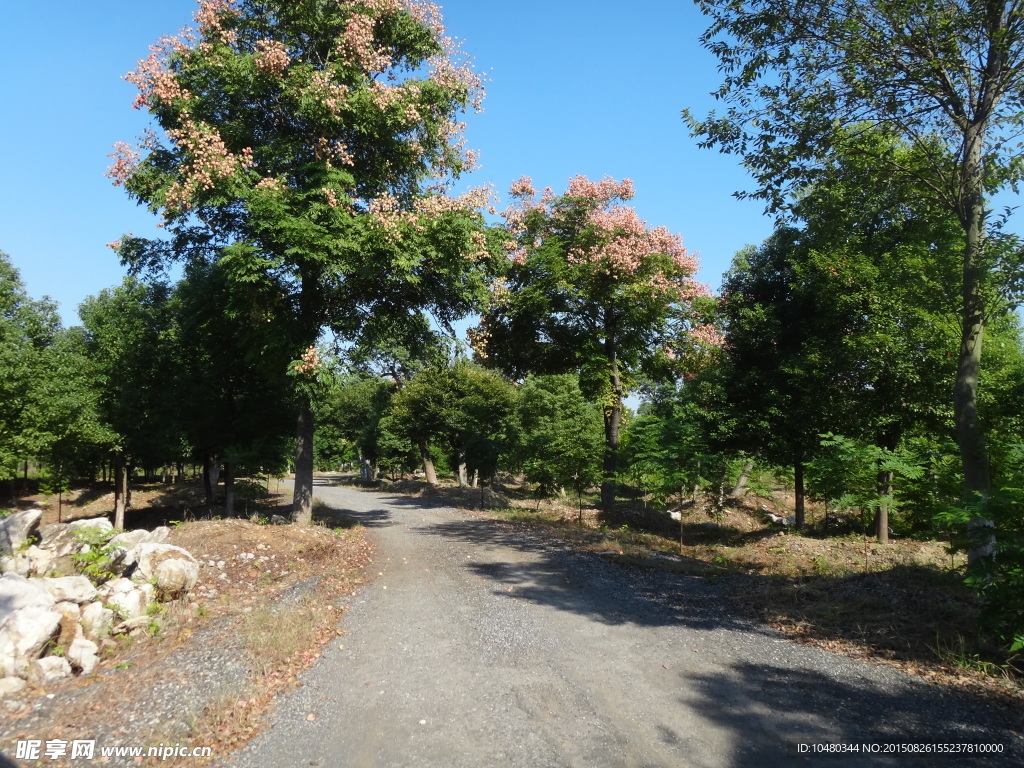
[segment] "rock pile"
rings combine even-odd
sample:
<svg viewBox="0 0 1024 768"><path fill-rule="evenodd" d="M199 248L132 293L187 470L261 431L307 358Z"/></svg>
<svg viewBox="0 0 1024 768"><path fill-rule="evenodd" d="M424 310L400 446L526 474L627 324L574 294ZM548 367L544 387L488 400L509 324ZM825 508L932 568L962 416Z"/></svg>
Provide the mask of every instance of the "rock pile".
<svg viewBox="0 0 1024 768"><path fill-rule="evenodd" d="M159 601L182 597L198 583L199 564L187 550L166 543L170 530L165 527L114 534L112 525L105 517L39 527L41 510L28 510L0 520L0 664L0 697L22 690L28 682L44 684L75 673L88 674L98 665L100 649L113 646L112 634L143 633L152 621L151 607ZM88 570L93 580L82 574L78 570Z"/></svg>

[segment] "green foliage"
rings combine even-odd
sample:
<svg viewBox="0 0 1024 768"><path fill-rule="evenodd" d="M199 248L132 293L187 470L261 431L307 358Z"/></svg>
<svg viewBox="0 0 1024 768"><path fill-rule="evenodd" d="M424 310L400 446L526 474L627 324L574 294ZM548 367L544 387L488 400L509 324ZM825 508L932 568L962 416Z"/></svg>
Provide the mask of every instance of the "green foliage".
<svg viewBox="0 0 1024 768"><path fill-rule="evenodd" d="M83 550L72 555L72 560L77 570L88 578L96 585L102 584L117 575L112 568L113 563L111 555L118 548L109 543L115 532L86 527L76 532L76 538L85 546Z"/></svg>
<svg viewBox="0 0 1024 768"><path fill-rule="evenodd" d="M453 457L455 466L463 463L468 472L478 471L483 477L491 477L497 469L499 459L512 440L517 402L517 396L513 386L497 373L463 362L457 362L451 366L435 366L421 371L393 397L388 412L381 425L383 430L413 446L424 444L443 446Z"/></svg>
<svg viewBox="0 0 1024 768"><path fill-rule="evenodd" d="M823 449L808 466L808 490L810 494L826 501L830 509L837 512L857 511L863 516L876 511L884 504L891 516L901 507L902 497L899 486L902 481L920 479L924 473L917 457L902 450L896 451L826 432L822 437L821 445ZM879 473L890 473L894 475L894 494L882 494L879 485Z"/></svg>
<svg viewBox="0 0 1024 768"><path fill-rule="evenodd" d="M1004 487L993 491L988 499L947 507L939 516L939 523L957 530L959 535L955 541L960 549L967 550L985 541L992 529L971 530L967 524L980 518L992 520L998 532L997 544L998 550L994 557L981 558L970 565L965 581L979 592L985 600L985 611L983 617L988 627L1011 649L1018 650L1024 637L1024 513L1024 488Z"/></svg>
<svg viewBox="0 0 1024 768"><path fill-rule="evenodd" d="M579 388L577 377L571 374L541 376L529 376L519 390L519 414L521 433L517 454L527 480L539 484L538 493L545 495L560 487L568 487L580 492L598 482L600 478L600 461L603 439L603 426L599 409L585 398Z"/></svg>

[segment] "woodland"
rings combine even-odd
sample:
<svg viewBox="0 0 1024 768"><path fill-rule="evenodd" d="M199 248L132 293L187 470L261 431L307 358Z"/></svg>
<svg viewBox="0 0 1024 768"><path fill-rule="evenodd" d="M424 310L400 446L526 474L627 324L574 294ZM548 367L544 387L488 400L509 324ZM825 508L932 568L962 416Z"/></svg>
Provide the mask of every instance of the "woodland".
<svg viewBox="0 0 1024 768"><path fill-rule="evenodd" d="M162 39L129 77L154 127L138 144L116 144L109 178L162 220L164 239L125 236L111 246L130 276L80 305L81 325L63 327L53 302L28 296L11 257L0 253L0 506L12 508L33 483L54 495L86 483L115 489L115 526L123 528L136 478L202 476L208 503L233 516L259 479L294 472L293 521L310 521L314 470L350 471L368 481L417 475L427 483L480 487L516 478L536 497L568 497L610 518L624 501L673 512L706 497L712 511L730 497L790 489L795 535L938 539L969 557L958 573L985 601L984 630L1010 651L1024 649L1024 345L1019 312L1024 249L990 199L1020 182L1024 86L1024 10L1019 2L698 2L710 22L701 42L721 61L720 114L680 116L701 145L733 155L751 172L755 186L741 194L762 200L778 224L765 242L738 250L717 294L694 278L699 265L678 234L638 217L630 179L570 177L563 190L539 189L523 176L501 201L485 188L454 192L475 161L462 140L461 116L481 106L483 82L443 27L437 7L420 0L202 0L192 33ZM824 512L811 524L808 504Z"/></svg>

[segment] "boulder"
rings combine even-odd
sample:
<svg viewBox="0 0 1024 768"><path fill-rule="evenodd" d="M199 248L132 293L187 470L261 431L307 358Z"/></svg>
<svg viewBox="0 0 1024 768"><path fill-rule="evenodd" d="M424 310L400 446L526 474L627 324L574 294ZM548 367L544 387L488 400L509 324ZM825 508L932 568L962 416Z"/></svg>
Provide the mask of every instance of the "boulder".
<svg viewBox="0 0 1024 768"><path fill-rule="evenodd" d="M25 688L27 684L26 681L18 677L11 676L0 678L0 698L12 695L19 692Z"/></svg>
<svg viewBox="0 0 1024 768"><path fill-rule="evenodd" d="M54 565L54 557L49 551L41 549L35 545L31 545L26 549L22 550L13 556L0 558L0 571L7 573L13 573L25 577L46 575Z"/></svg>
<svg viewBox="0 0 1024 768"><path fill-rule="evenodd" d="M171 529L166 526L160 526L151 531L146 540L147 543L166 543L170 537Z"/></svg>
<svg viewBox="0 0 1024 768"><path fill-rule="evenodd" d="M56 608L54 599L43 587L31 580L9 573L0 578L0 675L7 676L21 673L57 633L63 614Z"/></svg>
<svg viewBox="0 0 1024 768"><path fill-rule="evenodd" d="M42 512L39 508L13 514L0 521L0 557L15 555L37 528L41 519Z"/></svg>
<svg viewBox="0 0 1024 768"><path fill-rule="evenodd" d="M137 584L127 579L121 578L108 583L118 582L118 588L105 593L100 591L103 602L112 607L122 619L127 619L144 616L149 605L155 598L155 587L149 583ZM126 590L121 582L125 582L129 585Z"/></svg>
<svg viewBox="0 0 1024 768"><path fill-rule="evenodd" d="M0 560L0 570L5 574L10 574L25 578L28 578L31 572L31 565L27 556L21 554L14 557L5 557Z"/></svg>
<svg viewBox="0 0 1024 768"><path fill-rule="evenodd" d="M144 529L137 529L118 534L112 537L109 541L110 546L125 548L124 549L129 551L133 549L141 543L149 540L150 532Z"/></svg>
<svg viewBox="0 0 1024 768"><path fill-rule="evenodd" d="M69 646L66 653L66 657L72 669L78 670L83 674L90 674L95 668L99 661L98 652L98 646L93 642L80 635Z"/></svg>
<svg viewBox="0 0 1024 768"><path fill-rule="evenodd" d="M30 574L34 576L44 576L52 569L54 562L54 558L51 553L34 545L30 545L23 555L28 558Z"/></svg>
<svg viewBox="0 0 1024 768"><path fill-rule="evenodd" d="M99 602L91 602L81 610L80 621L84 635L88 639L95 641L101 640L110 634L114 620L114 611L104 606Z"/></svg>
<svg viewBox="0 0 1024 768"><path fill-rule="evenodd" d="M171 597L177 597L192 589L199 579L199 564L189 552L177 546L159 543L142 543L136 549L137 571L138 577L154 585L161 594Z"/></svg>
<svg viewBox="0 0 1024 768"><path fill-rule="evenodd" d="M72 672L70 664L65 657L50 656L33 661L28 670L28 680L36 685L44 685L70 676Z"/></svg>
<svg viewBox="0 0 1024 768"><path fill-rule="evenodd" d="M38 579L39 583L49 592L56 602L67 601L82 604L90 602L96 598L97 590L87 577L81 575L55 578L46 578Z"/></svg>
<svg viewBox="0 0 1024 768"><path fill-rule="evenodd" d="M86 529L91 529L105 533L113 530L113 526L106 517L95 518L73 521L69 523L47 525L40 530L40 548L51 551L54 557L59 558L65 557L82 551L86 547L76 534Z"/></svg>

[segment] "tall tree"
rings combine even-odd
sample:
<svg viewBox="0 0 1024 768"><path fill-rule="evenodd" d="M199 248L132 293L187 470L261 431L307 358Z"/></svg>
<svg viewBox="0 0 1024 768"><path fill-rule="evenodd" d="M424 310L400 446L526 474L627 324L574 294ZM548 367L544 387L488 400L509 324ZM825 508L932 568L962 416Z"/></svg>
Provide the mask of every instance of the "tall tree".
<svg viewBox="0 0 1024 768"><path fill-rule="evenodd" d="M519 379L530 373L578 372L584 394L604 405L605 439L601 504L607 512L614 506L623 399L642 370L664 374L672 367L673 346L695 338L713 338L705 326L694 328L692 303L711 292L693 278L698 265L694 256L686 251L679 236L662 227L648 227L625 202L633 196L633 182L608 178L595 182L576 175L563 195L555 197L549 188L538 198L529 178L519 179L510 190L516 201L503 214L509 234L507 272L494 286L491 304L471 336L479 357Z"/></svg>
<svg viewBox="0 0 1024 768"><path fill-rule="evenodd" d="M115 148L111 176L138 201L161 214L170 239L156 241L127 236L114 246L124 262L137 269L161 266L170 260L219 261L235 283L260 283L281 294L281 312L268 318L291 343L294 372L328 326L350 338L358 336L368 318L381 314L402 315L425 307L445 324L473 309L483 283L473 276L488 250L478 206L487 196L477 191L453 200L445 194L450 182L472 164L472 155L463 149L458 114L480 103L481 83L441 24L437 6L421 0L200 0L196 30L161 41L128 78L140 88L135 107L147 107L163 134L148 133L139 150L122 143ZM313 412L309 400L299 397L294 518L306 522L311 516Z"/></svg>
<svg viewBox="0 0 1024 768"><path fill-rule="evenodd" d="M170 288L162 283L148 284L129 277L119 286L88 298L78 309L85 331L85 351L94 366L101 393L99 409L105 423L116 436L113 446L115 485L115 526L123 529L125 513L130 503L128 480L132 466L152 467L176 458L177 420L172 414L175 361L174 319L171 311Z"/></svg>
<svg viewBox="0 0 1024 768"><path fill-rule="evenodd" d="M816 0L794 3L783 0L697 0L712 23L700 40L718 57L726 79L714 95L731 105L725 115L698 120L684 113L703 145L740 155L759 186L753 194L779 209L786 194L820 177L823 157L850 142L847 127L867 121L883 126L917 146L931 161L923 167L906 167L891 152L879 152L873 159L892 173L929 190L935 201L956 217L963 231L961 321L957 371L953 391L953 408L967 496L987 496L991 481L983 426L978 414L978 377L988 300L993 292L992 270L1001 254L988 246L988 196L999 188L1016 185L1024 171L1020 148L1022 100L1024 96L1024 5L1018 0L926 3L903 0ZM991 522L980 518L972 525L983 537ZM973 553L974 558L992 551L991 539ZM953 147L953 158L943 148Z"/></svg>

